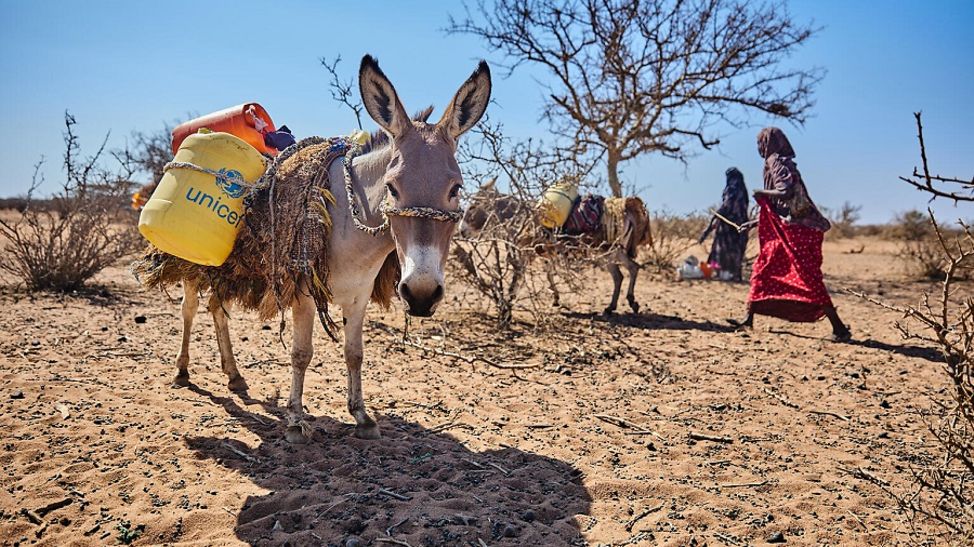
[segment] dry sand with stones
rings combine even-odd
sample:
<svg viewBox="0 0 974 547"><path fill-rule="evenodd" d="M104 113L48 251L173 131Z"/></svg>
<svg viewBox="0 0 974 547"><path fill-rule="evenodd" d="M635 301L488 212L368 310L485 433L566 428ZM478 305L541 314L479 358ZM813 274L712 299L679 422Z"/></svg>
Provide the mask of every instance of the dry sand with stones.
<svg viewBox="0 0 974 547"><path fill-rule="evenodd" d="M789 544L886 544L905 541L908 527L884 494L852 475L863 470L904 488L909 458L929 448L927 432L913 414L943 382L935 351L902 342L891 327L897 315L840 293L834 298L857 338L855 344L831 344L827 323L793 324L758 317L757 329L744 335L725 330L722 319L742 312L747 285L643 281L638 288L643 314L601 318L610 285L606 273L592 273L592 290L571 296L571 312L552 310L554 330L540 334L523 324L501 333L479 312L468 309L458 285L434 319L413 321L410 332L428 346L535 368L515 372L437 355L399 344L404 321L400 310L370 312L366 328L365 394L385 436L379 442L351 439L340 347L316 331L316 354L306 382L305 400L314 430L312 443L297 447L283 442L282 414L291 375L275 324L261 326L248 313L232 313L231 328L238 361L251 389L244 398L226 390L209 316L199 315L193 342L190 389L170 388L179 330L178 307L163 294L142 292L122 264L98 277L103 291L71 297L0 293L0 466L0 545L104 545L134 539L135 544L254 545L744 545L782 538ZM905 281L891 257L891 244L866 239L826 244L825 270L830 287L862 288L898 303L910 302L932 285ZM846 253L865 244L863 254Z"/></svg>

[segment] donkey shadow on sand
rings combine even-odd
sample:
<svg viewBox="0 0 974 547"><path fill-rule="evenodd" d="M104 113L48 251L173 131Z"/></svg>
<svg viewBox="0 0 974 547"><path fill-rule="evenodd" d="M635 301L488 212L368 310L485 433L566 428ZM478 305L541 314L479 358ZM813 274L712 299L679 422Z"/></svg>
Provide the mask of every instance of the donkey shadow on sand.
<svg viewBox="0 0 974 547"><path fill-rule="evenodd" d="M278 426L241 406L233 396L222 397L192 385L188 388L224 408L238 423L262 439L260 445L252 449L232 439L216 437L186 437L187 446L201 457L215 460L271 491L268 495L248 497L236 519L235 536L250 545L370 545L377 538L394 538L412 545L479 545L478 538L491 545L584 545L574 516L590 512L591 496L581 484L581 472L565 462L512 448L475 453L450 437L393 415L382 416L386 440L370 442L349 437L353 427L326 416L315 419L309 444L295 445L282 440ZM257 405L282 420L286 419L286 408L242 396L243 405Z"/></svg>

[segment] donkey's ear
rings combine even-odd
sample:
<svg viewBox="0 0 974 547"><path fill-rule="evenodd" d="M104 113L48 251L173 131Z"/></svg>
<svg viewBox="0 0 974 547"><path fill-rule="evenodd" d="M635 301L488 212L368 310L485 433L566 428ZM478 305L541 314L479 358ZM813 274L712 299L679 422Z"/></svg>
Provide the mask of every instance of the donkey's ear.
<svg viewBox="0 0 974 547"><path fill-rule="evenodd" d="M359 87L363 104L371 117L394 139L403 136L412 126L392 84L380 69L376 60L370 55L365 55L361 62L359 74Z"/></svg>
<svg viewBox="0 0 974 547"><path fill-rule="evenodd" d="M490 100L491 90L491 77L489 67L485 61L481 61L474 72L460 88L445 111L437 126L447 133L454 140L471 128L478 122L484 113Z"/></svg>

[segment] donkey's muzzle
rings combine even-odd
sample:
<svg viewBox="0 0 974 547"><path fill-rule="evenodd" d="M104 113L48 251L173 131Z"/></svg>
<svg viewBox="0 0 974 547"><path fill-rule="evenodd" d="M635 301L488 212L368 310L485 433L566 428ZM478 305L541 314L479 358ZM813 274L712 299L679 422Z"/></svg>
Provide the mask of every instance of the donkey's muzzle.
<svg viewBox="0 0 974 547"><path fill-rule="evenodd" d="M444 294L444 290L442 285L438 283L429 290L425 287L418 289L412 289L405 281L399 284L399 293L407 308L406 312L413 316L424 317L428 317L432 316L436 306L442 299Z"/></svg>

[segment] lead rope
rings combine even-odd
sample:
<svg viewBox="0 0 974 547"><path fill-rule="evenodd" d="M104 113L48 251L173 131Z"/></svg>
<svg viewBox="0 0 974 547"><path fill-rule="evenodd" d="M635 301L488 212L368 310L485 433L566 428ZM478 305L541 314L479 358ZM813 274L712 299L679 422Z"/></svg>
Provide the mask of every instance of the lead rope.
<svg viewBox="0 0 974 547"><path fill-rule="evenodd" d="M354 226L358 229L374 236L389 229L389 219L383 207L380 207L380 213L382 217L382 223L377 226L369 226L360 221L358 204L353 191L353 183L351 169L352 160L356 157L362 154L362 147L357 145L350 148L348 152L342 158L345 188L349 208Z"/></svg>

